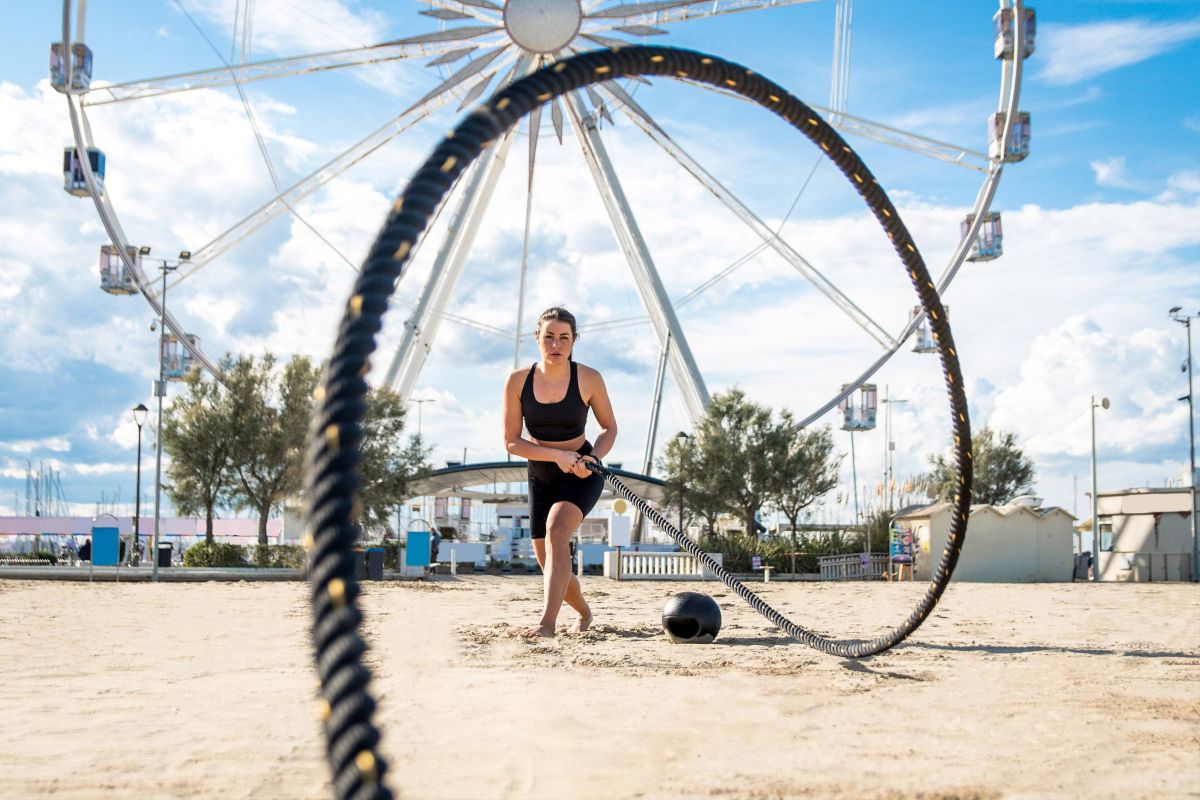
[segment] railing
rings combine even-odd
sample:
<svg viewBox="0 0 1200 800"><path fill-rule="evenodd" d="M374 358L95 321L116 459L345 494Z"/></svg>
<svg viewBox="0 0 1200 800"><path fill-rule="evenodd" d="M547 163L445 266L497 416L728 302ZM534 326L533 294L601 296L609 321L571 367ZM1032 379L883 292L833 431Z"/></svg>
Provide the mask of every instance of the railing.
<svg viewBox="0 0 1200 800"><path fill-rule="evenodd" d="M707 573L694 556L684 552L609 551L605 553L604 576L621 580L696 580L715 577L711 573ZM719 564L723 564L723 553L709 553Z"/></svg>
<svg viewBox="0 0 1200 800"><path fill-rule="evenodd" d="M888 554L848 554L846 555L822 556L818 558L821 579L838 581L851 580L867 580L880 579L888 570Z"/></svg>

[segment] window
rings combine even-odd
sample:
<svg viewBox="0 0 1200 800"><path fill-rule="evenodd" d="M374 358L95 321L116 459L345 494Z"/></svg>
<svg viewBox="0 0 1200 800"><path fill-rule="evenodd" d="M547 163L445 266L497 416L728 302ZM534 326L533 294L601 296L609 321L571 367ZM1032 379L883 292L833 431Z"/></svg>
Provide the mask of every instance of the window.
<svg viewBox="0 0 1200 800"><path fill-rule="evenodd" d="M1100 550L1106 552L1113 552L1114 546L1112 524L1111 518L1105 518L1101 517L1099 521L1100 545Z"/></svg>

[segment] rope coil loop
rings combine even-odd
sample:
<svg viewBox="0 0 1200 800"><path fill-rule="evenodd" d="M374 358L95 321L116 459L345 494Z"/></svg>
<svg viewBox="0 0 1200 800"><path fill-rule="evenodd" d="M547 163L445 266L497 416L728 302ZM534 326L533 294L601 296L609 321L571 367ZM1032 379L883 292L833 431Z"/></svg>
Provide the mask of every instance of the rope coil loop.
<svg viewBox="0 0 1200 800"><path fill-rule="evenodd" d="M839 657L861 658L882 652L906 638L925 620L946 588L965 539L972 481L969 421L961 371L944 309L924 262L894 206L860 158L816 112L776 84L742 66L706 54L665 47L630 47L589 52L554 64L504 88L468 116L436 148L394 204L365 261L346 306L333 353L324 372L310 440L306 473L309 543L308 573L312 591L314 648L321 685L322 710L335 798L393 798L384 781L387 765L377 752L379 733L371 721L375 705L368 688L371 673L361 662L366 646L359 633L358 589L350 551L358 532L354 500L367 385L364 378L395 283L443 197L480 153L533 109L568 92L599 82L641 75L673 77L711 85L753 101L788 122L825 152L872 210L905 266L934 332L949 395L958 482L951 532L929 589L906 620L890 632L870 641L833 641L793 623L736 580L602 466L592 465L612 486L775 625L811 647Z"/></svg>

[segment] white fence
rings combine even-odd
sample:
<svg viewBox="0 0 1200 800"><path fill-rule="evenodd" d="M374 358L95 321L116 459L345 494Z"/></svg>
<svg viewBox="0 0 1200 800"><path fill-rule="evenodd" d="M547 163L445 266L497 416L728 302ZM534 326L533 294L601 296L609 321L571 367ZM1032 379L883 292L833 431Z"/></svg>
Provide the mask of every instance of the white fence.
<svg viewBox="0 0 1200 800"><path fill-rule="evenodd" d="M616 551L605 552L604 565L604 576L620 580L697 580L716 577L704 568L696 558L685 552ZM719 565L723 565L723 553L708 553Z"/></svg>
<svg viewBox="0 0 1200 800"><path fill-rule="evenodd" d="M818 558L821 580L869 580L881 578L887 571L889 558L887 554L850 554L846 555L824 556Z"/></svg>

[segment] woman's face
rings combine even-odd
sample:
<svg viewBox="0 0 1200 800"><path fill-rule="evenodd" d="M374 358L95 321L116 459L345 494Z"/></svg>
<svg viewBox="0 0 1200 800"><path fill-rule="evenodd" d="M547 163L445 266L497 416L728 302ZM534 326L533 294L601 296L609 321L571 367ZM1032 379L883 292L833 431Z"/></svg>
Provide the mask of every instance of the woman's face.
<svg viewBox="0 0 1200 800"><path fill-rule="evenodd" d="M546 322L541 326L538 340L539 348L543 361L548 364L559 364L566 363L572 351L574 338L570 324L560 320L551 320Z"/></svg>

